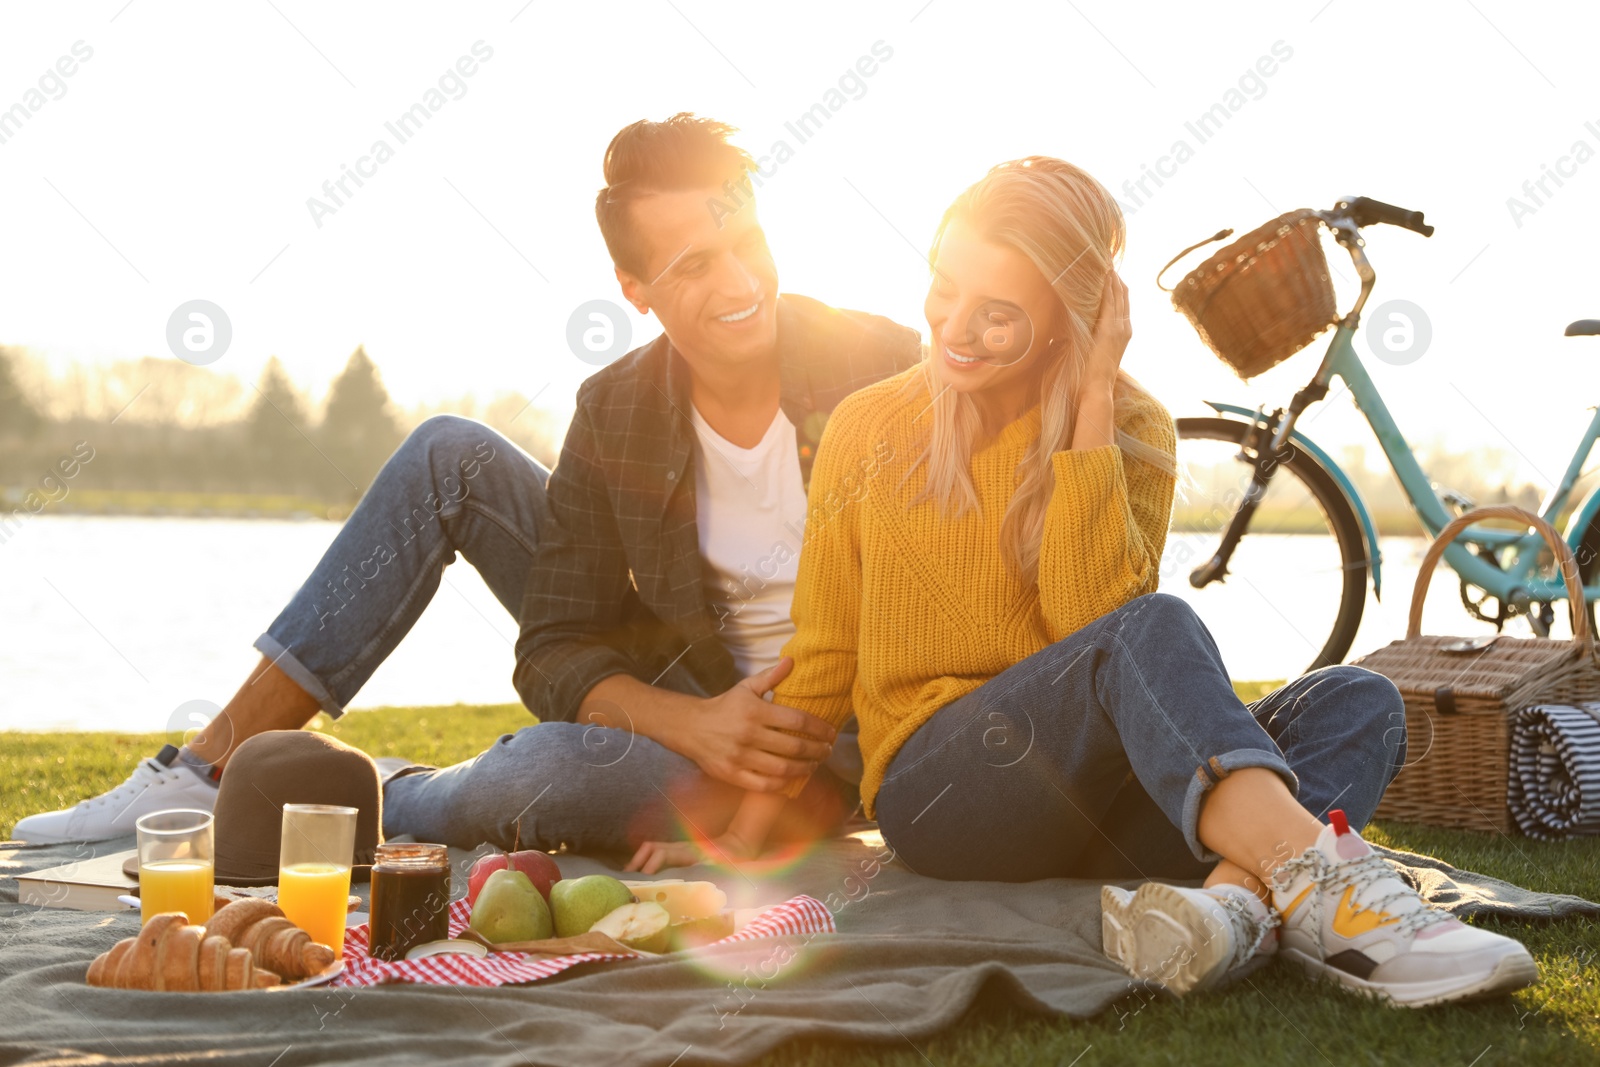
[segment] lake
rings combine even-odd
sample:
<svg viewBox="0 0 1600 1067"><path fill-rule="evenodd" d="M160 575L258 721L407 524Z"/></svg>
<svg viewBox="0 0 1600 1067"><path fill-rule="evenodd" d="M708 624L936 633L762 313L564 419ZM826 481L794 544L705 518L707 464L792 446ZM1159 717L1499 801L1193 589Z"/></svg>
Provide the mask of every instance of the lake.
<svg viewBox="0 0 1600 1067"><path fill-rule="evenodd" d="M339 529L332 522L221 519L44 516L28 519L0 549L0 582L6 609L0 616L0 729L164 730L173 711L192 700L226 703L260 657L251 645L291 597ZM418 625L368 683L352 706L517 702L511 681L516 624L469 566L459 561L448 568L435 600Z"/></svg>
<svg viewBox="0 0 1600 1067"><path fill-rule="evenodd" d="M175 711L191 701L226 702L259 657L251 644L292 595L339 528L325 521L47 516L27 518L0 548L0 730L165 730ZM358 695L352 706L517 702L511 678L516 625L469 566L457 561L419 624ZM1207 602L1203 593L1195 604L1215 634L1236 679L1279 678L1297 672L1310 660L1307 640L1273 611L1236 599ZM1352 655L1368 651L1403 635L1411 590L1425 542L1417 538L1386 538L1383 604L1371 598ZM1287 608L1308 598L1293 576L1327 544L1325 538L1256 538L1255 549L1283 561L1282 578L1267 598ZM1474 634L1493 631L1462 611L1453 574L1437 576L1425 611L1425 632ZM1190 596L1184 576L1194 561L1170 559L1161 588ZM1169 557L1184 544L1204 545L1175 535L1169 542Z"/></svg>

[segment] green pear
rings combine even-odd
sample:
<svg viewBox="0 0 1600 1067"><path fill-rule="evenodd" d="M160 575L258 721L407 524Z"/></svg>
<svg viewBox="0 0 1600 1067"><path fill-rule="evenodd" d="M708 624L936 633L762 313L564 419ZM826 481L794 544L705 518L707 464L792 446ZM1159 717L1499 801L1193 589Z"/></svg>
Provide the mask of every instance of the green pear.
<svg viewBox="0 0 1600 1067"><path fill-rule="evenodd" d="M497 944L550 938L554 932L551 911L538 889L527 875L518 870L503 869L493 872L483 884L471 913L469 926L491 942Z"/></svg>
<svg viewBox="0 0 1600 1067"><path fill-rule="evenodd" d="M604 875L591 875L573 879L563 879L551 886L550 904L556 935L560 937L576 936L587 932L601 919L619 907L635 901L631 892L620 880Z"/></svg>

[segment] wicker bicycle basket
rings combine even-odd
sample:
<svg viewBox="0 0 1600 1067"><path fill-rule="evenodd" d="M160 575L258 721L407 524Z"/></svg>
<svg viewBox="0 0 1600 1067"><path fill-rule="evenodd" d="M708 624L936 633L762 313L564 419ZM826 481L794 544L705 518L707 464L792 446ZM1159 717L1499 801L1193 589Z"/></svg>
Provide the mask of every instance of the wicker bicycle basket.
<svg viewBox="0 0 1600 1067"><path fill-rule="evenodd" d="M1520 709L1536 703L1571 703L1600 699L1600 672L1575 560L1568 546L1544 519L1515 506L1499 505L1474 509L1447 524L1426 552L1414 589L1406 637L1352 662L1387 676L1404 696L1407 758L1376 810L1378 817L1445 827L1509 833L1515 827L1507 803L1510 774L1510 738L1512 722ZM1572 640L1499 636L1469 639L1420 635L1422 610L1430 578L1445 549L1468 524L1491 518L1513 519L1537 530L1550 546L1567 587L1573 634Z"/></svg>
<svg viewBox="0 0 1600 1067"><path fill-rule="evenodd" d="M1206 344L1244 380L1256 376L1301 350L1337 319L1335 296L1320 238L1320 219L1314 211L1303 209L1280 216L1220 250L1182 278L1172 292L1173 305L1184 313Z"/></svg>

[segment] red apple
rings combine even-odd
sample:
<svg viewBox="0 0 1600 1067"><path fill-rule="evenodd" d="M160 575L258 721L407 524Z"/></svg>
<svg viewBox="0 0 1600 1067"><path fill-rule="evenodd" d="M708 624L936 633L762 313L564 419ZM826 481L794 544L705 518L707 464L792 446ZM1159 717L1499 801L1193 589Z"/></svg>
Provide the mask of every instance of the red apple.
<svg viewBox="0 0 1600 1067"><path fill-rule="evenodd" d="M526 850L512 853L496 852L478 859L471 868L469 874L467 900L469 904L475 904L480 891L491 874L498 870L509 868L520 871L527 876L548 903L551 886L562 877L557 865L550 855L541 851Z"/></svg>

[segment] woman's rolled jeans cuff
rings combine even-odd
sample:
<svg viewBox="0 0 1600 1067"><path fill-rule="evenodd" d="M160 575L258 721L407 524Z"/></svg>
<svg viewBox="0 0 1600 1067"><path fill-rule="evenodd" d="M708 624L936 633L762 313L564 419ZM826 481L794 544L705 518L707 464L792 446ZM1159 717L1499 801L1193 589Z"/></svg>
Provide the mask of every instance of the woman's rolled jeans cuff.
<svg viewBox="0 0 1600 1067"><path fill-rule="evenodd" d="M1198 827L1202 804L1209 793L1232 773L1247 768L1261 768L1275 772L1284 783L1292 796L1298 799L1299 787L1298 779L1280 753L1249 749L1241 749L1210 757L1205 764L1199 766L1190 782L1184 802L1182 831L1186 842L1196 859L1205 862L1217 862L1223 859L1221 854L1207 848L1199 838Z"/></svg>

